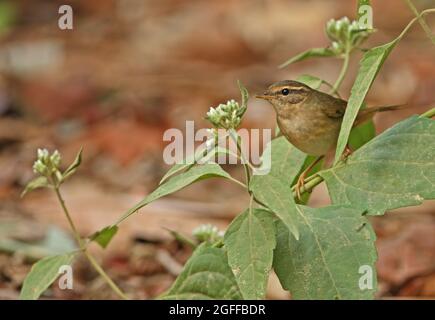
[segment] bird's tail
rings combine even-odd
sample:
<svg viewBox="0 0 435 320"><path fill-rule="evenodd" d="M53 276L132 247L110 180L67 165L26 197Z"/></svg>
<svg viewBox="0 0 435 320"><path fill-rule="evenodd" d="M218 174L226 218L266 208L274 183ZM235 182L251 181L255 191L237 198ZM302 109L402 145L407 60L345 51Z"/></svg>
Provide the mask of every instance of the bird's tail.
<svg viewBox="0 0 435 320"><path fill-rule="evenodd" d="M363 123L369 120L378 112L394 111L403 109L407 107L408 105L403 104L401 105L381 106L376 107L372 107L366 108L360 111L357 118L355 122L356 125Z"/></svg>

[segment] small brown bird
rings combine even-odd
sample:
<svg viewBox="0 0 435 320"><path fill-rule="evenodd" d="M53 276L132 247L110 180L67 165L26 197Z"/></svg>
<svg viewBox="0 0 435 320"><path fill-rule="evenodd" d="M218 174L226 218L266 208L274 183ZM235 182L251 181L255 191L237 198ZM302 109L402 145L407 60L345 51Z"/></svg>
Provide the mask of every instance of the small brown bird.
<svg viewBox="0 0 435 320"><path fill-rule="evenodd" d="M319 157L300 176L295 188L300 198L300 189L303 185L306 174L327 154L335 149L343 118L347 105L347 101L335 97L314 89L300 82L289 80L284 80L273 84L261 95L255 97L266 100L271 103L275 110L277 115L277 123L281 132L287 139L291 143L300 150L310 155ZM372 118L376 112L389 111L398 109L401 106L370 107L360 111L354 125L360 124Z"/></svg>

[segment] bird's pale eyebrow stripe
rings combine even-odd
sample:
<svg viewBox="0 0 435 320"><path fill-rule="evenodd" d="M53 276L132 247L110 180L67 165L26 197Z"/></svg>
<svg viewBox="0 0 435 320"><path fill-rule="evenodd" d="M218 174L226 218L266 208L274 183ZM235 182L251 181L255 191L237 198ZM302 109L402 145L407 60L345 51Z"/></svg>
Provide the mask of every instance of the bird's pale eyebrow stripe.
<svg viewBox="0 0 435 320"><path fill-rule="evenodd" d="M284 89L288 89L289 91L297 93L298 92L307 92L308 90L304 87L297 87L281 86L283 87L279 87L275 90L278 91L280 91Z"/></svg>

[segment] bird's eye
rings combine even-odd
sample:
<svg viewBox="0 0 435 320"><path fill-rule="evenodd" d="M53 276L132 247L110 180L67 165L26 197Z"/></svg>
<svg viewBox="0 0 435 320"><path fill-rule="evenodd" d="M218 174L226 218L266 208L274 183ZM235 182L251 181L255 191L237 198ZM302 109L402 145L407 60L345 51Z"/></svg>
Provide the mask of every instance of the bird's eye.
<svg viewBox="0 0 435 320"><path fill-rule="evenodd" d="M289 89L285 88L281 90L282 95L286 96L287 95L289 94Z"/></svg>

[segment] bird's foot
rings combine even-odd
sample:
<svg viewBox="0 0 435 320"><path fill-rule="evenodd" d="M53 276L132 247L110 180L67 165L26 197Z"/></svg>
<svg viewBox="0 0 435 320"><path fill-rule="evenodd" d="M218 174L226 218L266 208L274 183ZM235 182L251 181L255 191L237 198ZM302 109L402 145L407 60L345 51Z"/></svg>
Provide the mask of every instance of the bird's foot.
<svg viewBox="0 0 435 320"><path fill-rule="evenodd" d="M295 185L295 190L298 200L300 201L302 200L301 193L301 188L302 190L305 186L305 179L307 172L308 171L303 171L305 172L302 172L298 178L298 179Z"/></svg>
<svg viewBox="0 0 435 320"><path fill-rule="evenodd" d="M341 161L344 161L345 162L349 156L353 154L353 150L351 149L349 145L346 145L345 151L343 153L341 157Z"/></svg>

